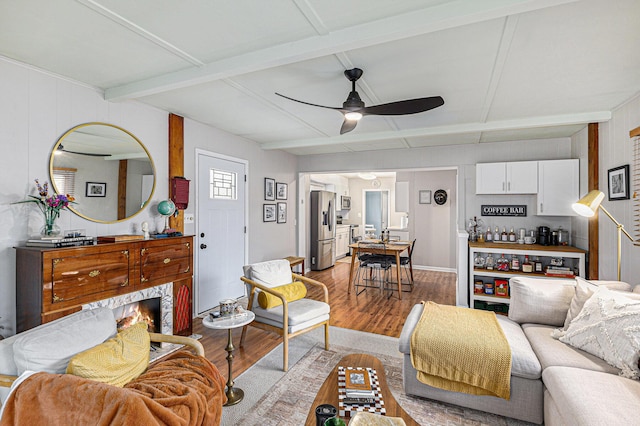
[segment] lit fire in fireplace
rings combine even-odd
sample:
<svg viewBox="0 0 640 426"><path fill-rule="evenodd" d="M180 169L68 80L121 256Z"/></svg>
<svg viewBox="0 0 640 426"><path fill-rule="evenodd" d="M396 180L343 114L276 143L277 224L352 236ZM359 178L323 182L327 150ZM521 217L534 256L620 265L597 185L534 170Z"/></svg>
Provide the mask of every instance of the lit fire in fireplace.
<svg viewBox="0 0 640 426"><path fill-rule="evenodd" d="M156 328L154 322L153 314L149 308L146 308L139 303L135 302L130 304L125 307L121 318L117 320L117 330L123 330L137 323L142 322L146 323L148 331L152 332L156 332Z"/></svg>

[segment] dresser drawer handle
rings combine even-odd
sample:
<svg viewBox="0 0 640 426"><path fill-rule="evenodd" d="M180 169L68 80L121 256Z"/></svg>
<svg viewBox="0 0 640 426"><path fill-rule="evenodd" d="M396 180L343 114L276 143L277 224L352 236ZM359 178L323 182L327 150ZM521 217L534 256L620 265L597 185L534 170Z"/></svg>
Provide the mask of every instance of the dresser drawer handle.
<svg viewBox="0 0 640 426"><path fill-rule="evenodd" d="M60 302L64 301L64 299L60 297L55 294L53 296L53 300L54 304L56 302Z"/></svg>
<svg viewBox="0 0 640 426"><path fill-rule="evenodd" d="M128 278L119 286L124 287L126 287L128 284Z"/></svg>
<svg viewBox="0 0 640 426"><path fill-rule="evenodd" d="M96 277L100 275L100 271L98 270L94 270L92 271L88 274L91 278Z"/></svg>
<svg viewBox="0 0 640 426"><path fill-rule="evenodd" d="M171 259L169 258L165 258L163 261L164 264L166 264L170 263Z"/></svg>

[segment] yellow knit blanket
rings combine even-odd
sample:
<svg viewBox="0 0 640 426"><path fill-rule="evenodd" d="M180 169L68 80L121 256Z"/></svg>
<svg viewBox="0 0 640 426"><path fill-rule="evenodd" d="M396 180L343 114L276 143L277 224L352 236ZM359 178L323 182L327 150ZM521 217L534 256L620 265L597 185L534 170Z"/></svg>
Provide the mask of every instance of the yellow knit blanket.
<svg viewBox="0 0 640 426"><path fill-rule="evenodd" d="M431 302L421 302L425 305L422 315L411 337L411 359L419 381L433 387L451 391L462 392L474 395L490 395L510 400L511 349L493 312L441 305Z"/></svg>

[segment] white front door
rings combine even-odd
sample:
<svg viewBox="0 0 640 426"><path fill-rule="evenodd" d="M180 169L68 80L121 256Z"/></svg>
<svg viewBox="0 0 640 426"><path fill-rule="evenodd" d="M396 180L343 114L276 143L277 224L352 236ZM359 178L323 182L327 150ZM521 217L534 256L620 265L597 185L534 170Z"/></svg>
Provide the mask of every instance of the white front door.
<svg viewBox="0 0 640 426"><path fill-rule="evenodd" d="M246 161L204 152L197 151L197 161L198 178L197 185L197 234L196 238L197 258L196 309L198 314L217 306L221 300L231 298L235 299L245 295L244 287L240 278L243 274L243 268L246 258L245 220L246 216Z"/></svg>

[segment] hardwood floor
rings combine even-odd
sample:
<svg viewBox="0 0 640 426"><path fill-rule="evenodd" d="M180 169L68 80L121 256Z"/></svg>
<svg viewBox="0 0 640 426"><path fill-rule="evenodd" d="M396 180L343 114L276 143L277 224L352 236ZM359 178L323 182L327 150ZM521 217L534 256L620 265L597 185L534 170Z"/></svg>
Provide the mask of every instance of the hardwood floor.
<svg viewBox="0 0 640 426"><path fill-rule="evenodd" d="M389 299L378 289L369 288L357 297L352 289L351 294L347 294L347 285L349 274L349 263L338 262L334 267L321 271L310 271L307 276L322 282L328 287L331 310L331 325L339 327L391 336L399 337L406 317L413 306L422 300L451 305L455 305L455 273L414 270L415 285L412 292L402 292L402 300L398 300L397 293ZM243 348L239 347L241 329L234 330L232 334L235 350L233 354L233 377L239 375L282 342L280 336L248 326L248 333ZM201 343L203 344L207 358L214 363L226 379L228 372L226 346L229 332L204 328L200 319L194 319L194 332L202 335ZM310 290L309 297L320 297Z"/></svg>

